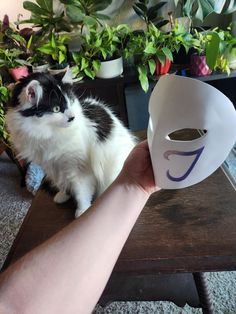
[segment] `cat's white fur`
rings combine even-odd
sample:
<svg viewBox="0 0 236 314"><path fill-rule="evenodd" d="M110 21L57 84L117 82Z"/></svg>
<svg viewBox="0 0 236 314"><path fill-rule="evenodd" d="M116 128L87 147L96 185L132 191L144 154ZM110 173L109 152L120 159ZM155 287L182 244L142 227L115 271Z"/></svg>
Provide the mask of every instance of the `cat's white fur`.
<svg viewBox="0 0 236 314"><path fill-rule="evenodd" d="M99 141L96 135L96 131L92 126L93 122L83 115L81 106L78 99L70 100L67 96L68 109L63 113L59 113L51 115L46 115L40 118L35 116L29 117L22 117L18 110L29 108L36 104L42 96L42 89L40 85L37 81L30 83L21 93L19 97L21 105L9 110L6 116L7 123L14 146L19 153L19 157L40 164L47 176L59 190L53 200L58 203L66 201L69 197L68 192L75 197L77 204L77 208L75 216L78 217L91 205L92 198L94 194L99 195L107 188L116 177L120 171L127 156L135 144L135 139L113 114L112 116L113 124L115 125L109 137L103 141ZM75 118L72 122L68 123L70 116ZM105 108L103 104L99 104Z"/></svg>

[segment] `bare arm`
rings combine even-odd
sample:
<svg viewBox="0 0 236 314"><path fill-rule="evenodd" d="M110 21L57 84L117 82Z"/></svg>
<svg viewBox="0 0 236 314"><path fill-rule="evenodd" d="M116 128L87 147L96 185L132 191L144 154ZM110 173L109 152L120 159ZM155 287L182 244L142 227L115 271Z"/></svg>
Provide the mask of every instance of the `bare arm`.
<svg viewBox="0 0 236 314"><path fill-rule="evenodd" d="M132 151L125 164L119 176L107 190L92 206L86 213L63 230L40 246L29 253L6 271L0 279L0 313L21 314L30 314L87 313L91 313L99 298L105 286L123 246L136 220L150 195L155 189L155 187L147 143L143 142Z"/></svg>

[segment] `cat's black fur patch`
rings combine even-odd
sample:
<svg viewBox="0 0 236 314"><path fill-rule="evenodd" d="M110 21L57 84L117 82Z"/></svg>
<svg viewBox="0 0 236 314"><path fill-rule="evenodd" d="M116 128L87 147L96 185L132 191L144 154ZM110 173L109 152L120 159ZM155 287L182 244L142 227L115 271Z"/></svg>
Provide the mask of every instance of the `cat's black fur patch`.
<svg viewBox="0 0 236 314"><path fill-rule="evenodd" d="M67 103L64 94L66 94L71 99L76 97L73 91L73 85L61 82L61 77L48 75L50 74L33 73L29 76L20 80L18 84L14 88L11 100L8 107L16 107L20 104L19 101L19 96L24 88L33 80L38 81L43 89L43 93L42 97L37 105L31 107L20 111L21 115L25 117L36 116L41 117L45 114L51 114L53 106L60 106L60 112L64 112L67 108ZM89 119L93 122L96 129L96 133L100 141L105 141L109 136L112 130L113 124L113 120L109 113L96 100L91 98L88 98L80 102L81 104L84 116Z"/></svg>
<svg viewBox="0 0 236 314"><path fill-rule="evenodd" d="M81 101L81 105L83 110L84 115L93 122L95 123L96 127L96 132L100 141L105 141L109 136L111 132L113 124L113 120L109 114L103 107L98 104L96 104L96 100L86 99Z"/></svg>
<svg viewBox="0 0 236 314"><path fill-rule="evenodd" d="M37 80L43 88L43 96L37 105L27 109L21 111L21 114L26 117L33 116L41 117L45 114L49 114L53 112L52 109L53 107L58 106L60 107L60 112L64 112L67 108L67 103L63 94L63 92L66 92L70 98L72 93L71 90L72 89L70 84L64 84L51 75L36 73L34 73L29 76L20 80L20 82L15 86L9 107L15 107L19 105L19 100L18 98L23 88L24 88L33 80Z"/></svg>

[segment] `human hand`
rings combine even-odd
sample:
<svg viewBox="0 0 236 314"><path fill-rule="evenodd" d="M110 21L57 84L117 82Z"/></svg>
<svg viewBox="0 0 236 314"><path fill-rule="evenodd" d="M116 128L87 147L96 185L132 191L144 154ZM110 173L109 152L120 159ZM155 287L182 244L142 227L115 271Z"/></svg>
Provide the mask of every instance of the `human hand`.
<svg viewBox="0 0 236 314"><path fill-rule="evenodd" d="M127 158L125 162L122 170L119 176L122 179L135 184L140 188L150 195L150 194L161 189L155 185L154 175L153 172L151 160L148 145L147 140L146 140L136 145Z"/></svg>

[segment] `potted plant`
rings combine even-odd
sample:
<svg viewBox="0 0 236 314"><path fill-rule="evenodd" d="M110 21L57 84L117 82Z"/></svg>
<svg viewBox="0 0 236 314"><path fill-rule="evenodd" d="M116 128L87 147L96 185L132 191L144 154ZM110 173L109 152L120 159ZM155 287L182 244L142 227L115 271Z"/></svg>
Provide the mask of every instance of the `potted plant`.
<svg viewBox="0 0 236 314"><path fill-rule="evenodd" d="M5 86L4 87L3 81L1 75L0 77L0 139L4 144L8 145L9 139L9 135L6 128L5 114L6 108L5 110L5 106L10 97L10 93L9 89Z"/></svg>
<svg viewBox="0 0 236 314"><path fill-rule="evenodd" d="M33 33L30 38L28 44L28 56L27 61L29 61L32 67L32 72L47 72L49 67L49 56L44 53L43 53L37 49L41 46L44 45L43 38L36 32L37 33Z"/></svg>
<svg viewBox="0 0 236 314"><path fill-rule="evenodd" d="M72 29L70 25L65 17L65 11L60 9L58 11L54 5L53 0L37 0L35 1L24 1L23 4L24 9L31 12L31 16L29 19L20 21L20 24L24 24L28 23L32 25L36 28L42 37L46 39L46 40L50 38L52 31L57 33L62 32L70 32Z"/></svg>
<svg viewBox="0 0 236 314"><path fill-rule="evenodd" d="M205 31L200 32L195 29L194 28L193 39L193 46L195 50L195 51L190 57L190 63L189 67L190 73L193 76L203 76L208 75L212 72L211 71L206 61L206 56L207 36L207 32Z"/></svg>
<svg viewBox="0 0 236 314"><path fill-rule="evenodd" d="M203 76L208 75L214 70L221 70L219 71L230 73L230 69L228 63L228 61L225 55L226 47L229 47L229 43L227 41L225 37L224 31L215 29L206 31L199 32L194 28L194 35L193 46L196 52L191 55L190 60L190 74L194 76Z"/></svg>
<svg viewBox="0 0 236 314"><path fill-rule="evenodd" d="M98 39L101 43L100 48L96 57L100 60L101 64L99 71L95 75L100 78L112 78L121 75L123 72L123 53L130 31L129 27L125 24L121 24L117 26L110 26L106 25L98 35Z"/></svg>
<svg viewBox="0 0 236 314"><path fill-rule="evenodd" d="M57 74L60 72L66 71L68 67L67 58L67 48L65 44L66 40L68 40L69 36L68 35L56 34L52 32L50 40L46 43L37 48L37 51L41 52L42 54L50 56L50 66L48 69L51 74Z"/></svg>
<svg viewBox="0 0 236 314"><path fill-rule="evenodd" d="M42 53L41 52L36 50L28 59L32 66L32 72L35 73L39 72L42 73L46 73L48 70L49 66L50 66L46 56Z"/></svg>
<svg viewBox="0 0 236 314"><path fill-rule="evenodd" d="M79 52L73 54L75 65L72 70L76 77L82 79L85 75L93 79L95 76L101 78L110 78L118 76L123 73L123 62L122 57L123 51L127 36L129 36L130 31L127 25L122 24L117 26L109 26L107 25L98 31L97 27L93 25L89 29L89 33L81 36L81 46Z"/></svg>
<svg viewBox="0 0 236 314"><path fill-rule="evenodd" d="M216 67L219 67L219 63L224 65L225 63L225 68L220 67L223 72L224 70L229 73L230 73L230 69L236 69L236 36L233 34L232 29L232 24L230 24L225 31L219 28L215 28L213 31L217 34L219 38L219 42L218 46L213 46L214 42L209 48L209 52L210 54L212 49L217 52L218 52L217 57L218 55L218 63L216 61ZM215 66L214 63L213 66Z"/></svg>
<svg viewBox="0 0 236 314"><path fill-rule="evenodd" d="M154 74L159 75L163 75L169 71L170 65L173 60L173 52L179 50L181 46L184 46L187 50L190 46L190 39L184 32L183 34L177 23L171 31L172 32L167 33L161 32L155 25L151 24L148 30L142 33L134 34L128 43L125 51L126 57L133 55L138 55L139 57L137 60L136 65L138 72L140 82L143 90L147 93L149 86L149 82L148 78L149 76L153 77Z"/></svg>
<svg viewBox="0 0 236 314"><path fill-rule="evenodd" d="M0 67L6 67L11 75L14 79L16 81L20 79L21 77L25 77L29 74L27 66L30 66L30 63L22 58L22 52L20 49L14 48L10 49L0 48Z"/></svg>
<svg viewBox="0 0 236 314"><path fill-rule="evenodd" d="M101 21L110 19L109 18L109 16L101 13L99 12L105 10L112 2L112 0L105 0L101 1L91 0L87 1L83 0L60 0L60 2L64 4L65 8L66 16L68 20L73 26L77 28L79 27L82 34L83 32L84 27L85 27L102 25Z"/></svg>
<svg viewBox="0 0 236 314"><path fill-rule="evenodd" d="M235 11L236 9L236 5L235 0L218 0L214 1L210 0L200 0L196 1L192 0L174 0L175 5L180 11L183 17L187 17L190 21L191 26L192 25L194 19L200 20L202 23L206 17L212 13L223 14L229 14Z"/></svg>

